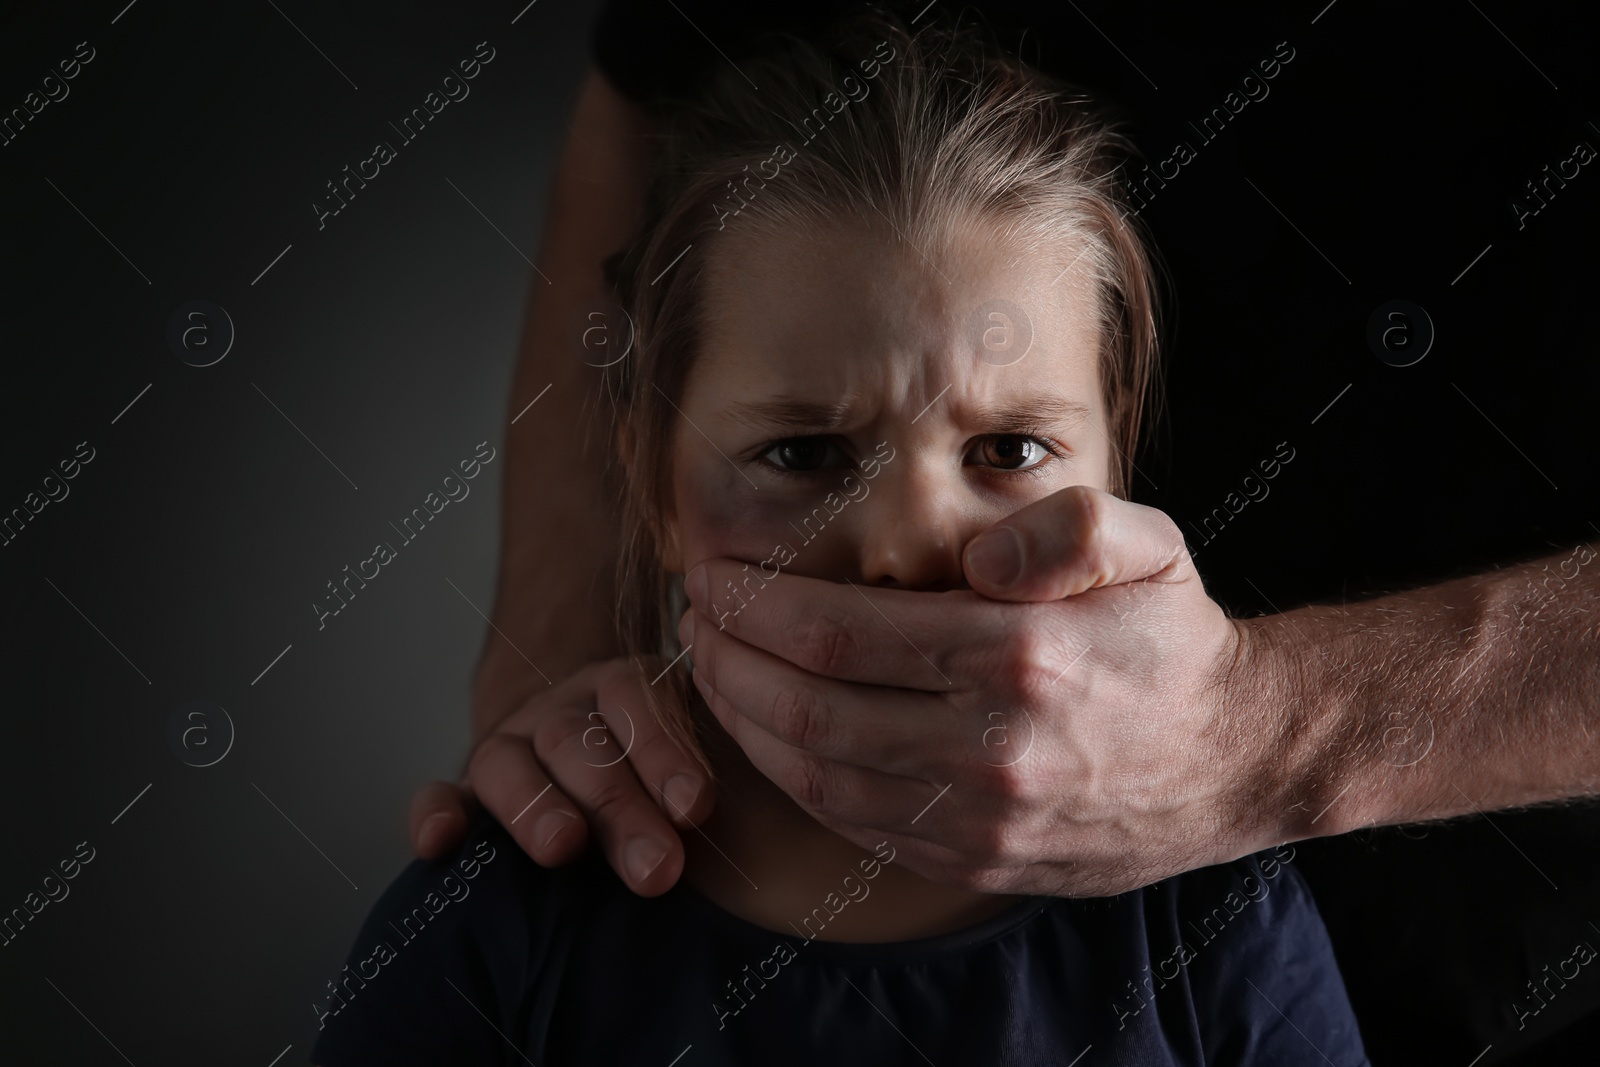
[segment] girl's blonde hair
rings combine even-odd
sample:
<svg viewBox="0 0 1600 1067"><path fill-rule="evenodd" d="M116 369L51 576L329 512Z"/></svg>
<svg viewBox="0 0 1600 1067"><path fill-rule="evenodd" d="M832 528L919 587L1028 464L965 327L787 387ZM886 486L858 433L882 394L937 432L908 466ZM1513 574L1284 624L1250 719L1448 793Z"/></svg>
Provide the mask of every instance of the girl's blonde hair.
<svg viewBox="0 0 1600 1067"><path fill-rule="evenodd" d="M617 623L624 650L634 658L677 655L675 632L682 607L680 580L662 567L662 539L672 504L671 461L678 401L700 339L708 262L726 227L751 227L757 233L793 232L841 217L888 224L912 248L936 246L961 220L978 220L1034 254L1071 259L1098 287L1103 318L1100 381L1117 457L1112 474L1113 492L1126 495L1145 416L1156 394L1157 281L1142 231L1128 212L1122 174L1135 150L1107 111L1080 90L1028 68L975 27L933 18L914 33L894 14L871 10L835 24L825 40L774 32L761 51L721 70L695 98L660 106L665 135L641 230L632 246L607 262L607 271L635 328L633 351L608 373L623 452L624 547L619 561ZM683 671L673 670L645 690L666 732L712 777L705 749L719 739L714 721L686 711L693 692Z"/></svg>

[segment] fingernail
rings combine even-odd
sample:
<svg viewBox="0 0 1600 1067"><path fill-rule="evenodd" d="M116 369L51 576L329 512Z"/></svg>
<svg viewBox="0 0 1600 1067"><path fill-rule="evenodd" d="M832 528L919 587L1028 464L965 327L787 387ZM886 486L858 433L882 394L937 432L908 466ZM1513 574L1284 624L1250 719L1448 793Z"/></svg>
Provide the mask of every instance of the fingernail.
<svg viewBox="0 0 1600 1067"><path fill-rule="evenodd" d="M697 607L704 608L709 600L708 578L705 565L699 564L689 572L685 579L685 591L691 602Z"/></svg>
<svg viewBox="0 0 1600 1067"><path fill-rule="evenodd" d="M541 816L535 825L534 835L540 850L546 848L551 842L572 820L558 811L550 811Z"/></svg>
<svg viewBox="0 0 1600 1067"><path fill-rule="evenodd" d="M973 575L996 588L1010 587L1020 576L1023 568L1023 549L1019 535L1011 527L998 527L987 531L977 537L969 546L966 553L966 565Z"/></svg>
<svg viewBox="0 0 1600 1067"><path fill-rule="evenodd" d="M641 837L630 841L625 847L624 860L630 876L636 884L643 883L667 856L667 847L657 840Z"/></svg>
<svg viewBox="0 0 1600 1067"><path fill-rule="evenodd" d="M697 798L700 789L698 781L690 775L681 773L673 776L665 783L664 792L675 813L685 816Z"/></svg>
<svg viewBox="0 0 1600 1067"><path fill-rule="evenodd" d="M431 840L450 819L449 813L440 812L426 818L419 828L419 845L426 849L429 845Z"/></svg>

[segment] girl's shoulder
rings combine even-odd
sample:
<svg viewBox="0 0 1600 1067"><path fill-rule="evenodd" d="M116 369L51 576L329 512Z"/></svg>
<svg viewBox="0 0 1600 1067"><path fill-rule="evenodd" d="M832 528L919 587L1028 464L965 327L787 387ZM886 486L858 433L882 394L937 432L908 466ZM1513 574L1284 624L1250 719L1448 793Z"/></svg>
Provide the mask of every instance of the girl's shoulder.
<svg viewBox="0 0 1600 1067"><path fill-rule="evenodd" d="M1220 920L1219 908L1230 916L1229 925L1237 917L1245 926L1270 928L1281 934L1283 922L1301 922L1322 928L1309 885L1295 863L1296 852L1292 844L1284 844L1228 862L1193 870L1147 887L1148 900L1183 921Z"/></svg>
<svg viewBox="0 0 1600 1067"><path fill-rule="evenodd" d="M375 901L342 966L313 1005L320 1027L313 1060L323 1067L354 1063L495 1062L501 1041L489 1026L449 1028L436 1023L454 1012L503 1022L519 1013L524 995L571 932L583 928L585 911L620 884L593 848L564 868L544 868L531 859L496 820L484 813L471 824L462 844L453 854L432 861L412 860Z"/></svg>
<svg viewBox="0 0 1600 1067"><path fill-rule="evenodd" d="M1143 935L1155 955L1170 944L1216 941L1226 929L1234 951L1244 951L1246 942L1291 942L1325 940L1325 932L1307 881L1295 865L1295 849L1290 843L1227 862L1188 871L1114 897L1061 899L1051 907L1068 921L1084 924L1098 920L1128 934Z"/></svg>
<svg viewBox="0 0 1600 1067"><path fill-rule="evenodd" d="M1196 1017L1210 1063L1323 1063L1366 1065L1364 1047L1332 945L1308 883L1296 864L1293 844L1285 844L1229 862L1188 872L1141 890L1150 962L1118 1005L1119 1021L1134 1017L1162 999L1163 991L1182 990Z"/></svg>

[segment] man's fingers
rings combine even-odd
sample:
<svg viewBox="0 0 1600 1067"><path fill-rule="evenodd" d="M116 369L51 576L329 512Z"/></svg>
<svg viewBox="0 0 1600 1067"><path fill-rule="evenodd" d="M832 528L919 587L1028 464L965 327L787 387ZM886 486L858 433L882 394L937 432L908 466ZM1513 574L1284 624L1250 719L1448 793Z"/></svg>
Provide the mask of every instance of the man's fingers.
<svg viewBox="0 0 1600 1067"><path fill-rule="evenodd" d="M684 852L678 833L668 821L656 790L666 787L667 781L643 783L636 773L635 755L642 757L653 775L677 766L652 739L655 724L643 700L640 684L630 681L625 667L616 678L596 680L588 698L560 716L544 716L532 728L532 746L509 758L528 759L542 776L548 773L564 802L575 804L600 841L609 863L637 894L655 897L672 886L683 870ZM625 698L620 705L609 697L619 691ZM538 800L533 811L543 811L544 800Z"/></svg>
<svg viewBox="0 0 1600 1067"><path fill-rule="evenodd" d="M935 695L900 689L872 688L815 674L717 629L711 619L690 608L679 626L680 641L686 639L690 625L694 626L692 678L719 718L727 711L735 712L786 745L818 757L907 777L947 777L963 742L955 708ZM973 729L967 741L979 748L981 729ZM929 765L929 756L941 759L937 765Z"/></svg>
<svg viewBox="0 0 1600 1067"><path fill-rule="evenodd" d="M588 828L576 804L557 788L536 759L527 739L508 733L495 733L484 739L474 751L467 774L482 803L490 810L530 857L545 866L558 866L577 856L586 840Z"/></svg>
<svg viewBox="0 0 1600 1067"><path fill-rule="evenodd" d="M470 810L474 803L471 791L455 783L436 781L424 784L413 796L409 815L410 838L414 852L421 859L432 860L454 851L461 843L470 819Z"/></svg>
<svg viewBox="0 0 1600 1067"><path fill-rule="evenodd" d="M641 679L634 672L607 672L598 679L595 692L598 713L609 729L610 738L586 729L587 761L593 763L625 762L631 765L638 779L650 788L651 798L677 826L688 829L702 822L711 812L714 805L713 789L696 763L676 746L649 710Z"/></svg>
<svg viewBox="0 0 1600 1067"><path fill-rule="evenodd" d="M913 837L922 827L918 822L919 809L939 792L925 781L821 758L782 742L755 723L738 714L708 686L701 682L701 691L721 723L759 771L815 817L832 827L849 826L859 833L880 835L887 830Z"/></svg>
<svg viewBox="0 0 1600 1067"><path fill-rule="evenodd" d="M1065 488L1016 512L968 542L962 558L967 581L982 595L999 600L1043 602L1062 599L1091 589L1144 580L1172 580L1192 573L1182 535L1168 516L1156 509L1125 501L1102 491L1081 485Z"/></svg>
<svg viewBox="0 0 1600 1067"><path fill-rule="evenodd" d="M586 720L583 725L555 723L544 724L533 741L540 762L554 775L561 789L577 804L596 833L610 864L633 890L643 896L656 896L673 886L682 870L685 859L681 842L649 788L641 783L628 759L617 760L618 745L598 746L594 739L595 720Z"/></svg>
<svg viewBox="0 0 1600 1067"><path fill-rule="evenodd" d="M992 669L993 653L976 635L1003 632L1001 617L1008 608L965 590L934 593L862 586L784 574L768 579L746 564L724 559L710 559L691 569L684 583L692 605L717 628L810 672L847 681L943 693L983 683Z"/></svg>
<svg viewBox="0 0 1600 1067"><path fill-rule="evenodd" d="M473 754L467 779L480 799L532 858L548 867L564 863L578 855L592 830L612 866L637 894L654 897L672 887L683 870L683 845L668 816L686 829L705 819L714 804L711 787L696 763L675 746L656 721L645 698L645 682L634 665L616 661L587 672L552 693L540 696L506 718Z"/></svg>

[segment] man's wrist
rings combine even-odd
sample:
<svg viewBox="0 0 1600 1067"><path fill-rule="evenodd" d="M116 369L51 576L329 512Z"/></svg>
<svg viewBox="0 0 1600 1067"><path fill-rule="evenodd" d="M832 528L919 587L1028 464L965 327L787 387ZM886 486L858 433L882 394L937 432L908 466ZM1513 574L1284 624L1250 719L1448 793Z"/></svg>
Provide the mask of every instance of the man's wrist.
<svg viewBox="0 0 1600 1067"><path fill-rule="evenodd" d="M536 587L536 575L522 573L524 561L509 556L503 565L500 591L471 684L473 739L480 739L530 698L571 677L585 667L618 656L617 638L609 616L595 616L595 604L611 602L610 583L595 582L584 588L567 591L551 590L538 598L514 592Z"/></svg>
<svg viewBox="0 0 1600 1067"><path fill-rule="evenodd" d="M1226 687L1236 737L1252 739L1252 761L1235 792L1239 820L1257 849L1292 840L1342 833L1367 824L1365 808L1352 802L1368 798L1358 782L1362 762L1348 703L1349 686L1342 683L1336 663L1349 653L1343 646L1357 637L1305 612L1233 620L1240 633L1240 647Z"/></svg>

